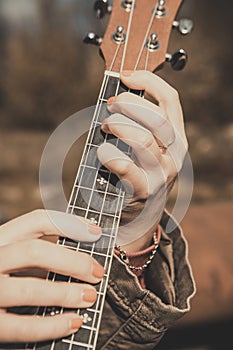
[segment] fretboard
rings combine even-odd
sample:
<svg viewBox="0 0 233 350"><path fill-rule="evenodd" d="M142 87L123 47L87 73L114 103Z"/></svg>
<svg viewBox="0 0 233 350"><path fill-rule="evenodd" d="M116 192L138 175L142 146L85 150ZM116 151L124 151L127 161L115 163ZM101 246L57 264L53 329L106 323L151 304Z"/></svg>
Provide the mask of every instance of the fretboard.
<svg viewBox="0 0 233 350"><path fill-rule="evenodd" d="M66 238L60 238L58 244L73 250L89 254L99 262L105 269L105 274L100 283L96 285L97 295L97 301L91 308L85 309L77 309L73 310L82 317L83 325L79 331L75 334L66 338L29 346L27 348L50 350L54 349L71 350L95 349L97 343L105 297L117 233L124 201L124 189L122 185L114 175L100 163L97 157L97 150L100 144L104 142L109 142L115 145L125 153L131 156L131 150L128 145L112 135L108 135L102 132L100 128L103 119L109 116L107 108L107 99L112 96L117 95L125 91L130 91L120 81L119 74L106 71L102 85L84 150L75 181L73 187L68 205L67 212L76 215L87 218L96 224L100 225L102 229L102 234L100 239L94 243L76 242ZM52 315L72 310L68 310L62 308L46 307L39 310L38 314L43 315ZM69 277L53 273L49 273L49 279L53 281L81 282ZM142 93L138 91L132 91L138 94Z"/></svg>

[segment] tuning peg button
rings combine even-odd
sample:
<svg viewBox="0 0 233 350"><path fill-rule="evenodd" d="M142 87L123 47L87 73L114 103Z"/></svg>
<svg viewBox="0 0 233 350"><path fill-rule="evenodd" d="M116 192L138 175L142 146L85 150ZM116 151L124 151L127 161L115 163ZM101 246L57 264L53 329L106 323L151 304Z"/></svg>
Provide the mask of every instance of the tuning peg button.
<svg viewBox="0 0 233 350"><path fill-rule="evenodd" d="M121 6L126 10L124 11L130 12L130 11L132 8L133 1L131 0L126 0L122 1Z"/></svg>
<svg viewBox="0 0 233 350"><path fill-rule="evenodd" d="M158 35L156 33L152 33L150 36L150 37L146 43L146 45L148 49L148 50L152 52L157 50L159 47Z"/></svg>
<svg viewBox="0 0 233 350"><path fill-rule="evenodd" d="M126 34L124 32L124 27L122 25L118 25L120 26L117 26L115 33L112 35L112 39L116 42L114 43L120 44L124 43L126 38Z"/></svg>
<svg viewBox="0 0 233 350"><path fill-rule="evenodd" d="M188 57L186 51L182 49L180 49L173 54L166 53L166 61L170 62L173 69L177 71L182 70L185 66L187 62Z"/></svg>
<svg viewBox="0 0 233 350"><path fill-rule="evenodd" d="M184 35L188 34L192 31L193 27L193 21L189 19L185 18L183 19L178 20L180 21L173 21L173 28L177 28L180 33Z"/></svg>
<svg viewBox="0 0 233 350"><path fill-rule="evenodd" d="M164 0L158 0L158 3L156 11L156 17L164 17L166 14L166 1Z"/></svg>
<svg viewBox="0 0 233 350"><path fill-rule="evenodd" d="M101 37L96 34L92 32L90 32L86 34L83 40L83 42L87 44L91 44L95 45L100 46L100 45L102 42L102 37Z"/></svg>
<svg viewBox="0 0 233 350"><path fill-rule="evenodd" d="M98 19L102 18L107 14L111 13L112 9L112 6L110 6L108 0L97 0L94 5L94 9L96 12L96 16Z"/></svg>

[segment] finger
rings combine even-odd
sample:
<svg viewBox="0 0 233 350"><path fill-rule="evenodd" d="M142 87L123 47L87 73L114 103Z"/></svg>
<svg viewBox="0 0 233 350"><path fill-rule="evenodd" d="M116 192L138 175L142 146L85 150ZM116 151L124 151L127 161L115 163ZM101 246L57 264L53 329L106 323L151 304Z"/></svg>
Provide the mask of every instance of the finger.
<svg viewBox="0 0 233 350"><path fill-rule="evenodd" d="M25 240L16 243L0 247L0 273L7 273L20 270L21 269L29 267L37 267L65 275L72 276L86 282L95 283L99 282L104 274L104 268L93 259L90 255L64 248L64 247L48 242L41 240Z"/></svg>
<svg viewBox="0 0 233 350"><path fill-rule="evenodd" d="M80 307L83 308L90 307L96 300L96 296L97 296L95 288L87 284L70 283L60 282L54 282L46 280L33 278L28 278L2 277L0 280L1 287L0 292L0 307L4 308L18 306L29 306L33 305L42 306L53 306L53 305L70 308L76 308Z"/></svg>
<svg viewBox="0 0 233 350"><path fill-rule="evenodd" d="M73 215L61 212L49 210L36 210L9 221L0 227L0 246L6 244L20 240L25 239L38 238L44 235L59 235L71 238L71 239L85 241L96 241L100 236L101 232L101 228L80 217Z"/></svg>
<svg viewBox="0 0 233 350"><path fill-rule="evenodd" d="M144 90L157 101L159 105L165 111L167 115L175 124L178 129L183 125L183 115L182 110L179 99L179 96L176 90L161 78L151 72L147 71L135 71L133 72L129 71L122 74L121 77L122 82L130 88L135 89Z"/></svg>
<svg viewBox="0 0 233 350"><path fill-rule="evenodd" d="M158 167L158 162L162 159L161 155L161 151L158 145L150 131L146 129L134 121L128 118L121 114L116 113L105 119L102 124L101 128L104 132L113 134L132 147L134 155L136 155L138 161L145 171L153 171L154 167Z"/></svg>
<svg viewBox="0 0 233 350"><path fill-rule="evenodd" d="M139 198L142 200L147 198L149 189L146 173L141 169L126 155L113 145L109 143L103 143L98 149L97 153L99 158L100 162L112 172L117 175L120 180L122 181L128 192L133 194L134 200Z"/></svg>
<svg viewBox="0 0 233 350"><path fill-rule="evenodd" d="M115 113L119 113L127 115L130 118L142 125L152 133L152 135L164 145L168 146L175 141L175 135L173 127L170 121L166 118L164 113L161 108L150 102L149 101L131 93L123 93L109 100L108 101L108 108L110 112Z"/></svg>
<svg viewBox="0 0 233 350"><path fill-rule="evenodd" d="M64 337L69 335L77 331L81 327L82 323L81 319L75 314L65 314L53 316L46 317L30 316L20 316L7 313L5 314L0 314L0 342L35 342L42 341Z"/></svg>
<svg viewBox="0 0 233 350"><path fill-rule="evenodd" d="M187 141L184 130L180 131L181 130L173 127L169 120L164 119L161 115L157 118L158 115L156 111L157 106L148 101L130 93L124 93L110 100L109 107L110 112L120 112L125 114L129 117L133 119L143 125L146 129L150 130L151 134L154 136L160 146L165 146L165 148L168 148L169 154L173 161L176 172L180 170L182 166L185 155L187 151L188 146Z"/></svg>

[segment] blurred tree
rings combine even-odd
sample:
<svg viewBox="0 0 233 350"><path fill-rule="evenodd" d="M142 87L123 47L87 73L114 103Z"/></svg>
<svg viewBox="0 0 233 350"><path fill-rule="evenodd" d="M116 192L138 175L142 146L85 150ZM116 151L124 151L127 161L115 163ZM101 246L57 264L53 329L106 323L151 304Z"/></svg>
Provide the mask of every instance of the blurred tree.
<svg viewBox="0 0 233 350"><path fill-rule="evenodd" d="M5 61L4 72L2 79L4 86L5 98L4 113L5 117L1 119L1 125L17 128L53 129L58 123L71 114L82 108L95 103L95 98L96 84L90 84L90 80L98 81L101 77L102 68L100 59L99 70L94 63L95 49L83 52L83 45L82 41L73 35L72 23L66 17L66 25L61 27L58 19L63 17L63 13L58 11L57 1L39 0L39 14L40 22L39 30L30 32L26 30L12 33L7 42L7 57Z"/></svg>
<svg viewBox="0 0 233 350"><path fill-rule="evenodd" d="M39 20L41 30L47 31L53 28L54 19L56 16L56 0L39 0L38 4L39 12L39 16L40 22Z"/></svg>

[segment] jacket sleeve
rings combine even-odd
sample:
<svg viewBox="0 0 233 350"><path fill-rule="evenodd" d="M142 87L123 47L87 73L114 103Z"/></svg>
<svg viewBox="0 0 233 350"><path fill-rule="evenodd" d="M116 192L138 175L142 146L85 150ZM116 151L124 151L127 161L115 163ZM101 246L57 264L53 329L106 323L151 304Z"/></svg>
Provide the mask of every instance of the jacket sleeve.
<svg viewBox="0 0 233 350"><path fill-rule="evenodd" d="M147 350L154 349L165 333L168 328L172 326L175 322L190 310L190 299L195 293L195 285L187 255L187 244L181 230L178 226L169 234L165 233L165 228L170 216L165 211L160 224L163 229L159 248L152 262L145 271L145 278L147 289L142 289L137 278L117 256L114 256L109 280L108 287L98 340L97 350L115 350L119 349L124 350L128 349Z"/></svg>

